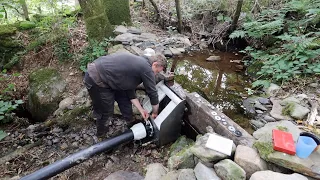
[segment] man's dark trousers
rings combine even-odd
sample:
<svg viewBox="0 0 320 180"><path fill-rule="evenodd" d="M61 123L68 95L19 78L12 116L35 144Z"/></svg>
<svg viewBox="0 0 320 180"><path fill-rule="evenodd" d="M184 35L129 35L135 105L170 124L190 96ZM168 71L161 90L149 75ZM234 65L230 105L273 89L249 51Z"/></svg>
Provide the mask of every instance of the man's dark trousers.
<svg viewBox="0 0 320 180"><path fill-rule="evenodd" d="M97 132L97 136L100 136L105 134L108 130L107 126L104 124L109 123L110 119L113 115L114 111L114 101L117 101L120 110L123 117L128 121L132 121L133 112L132 111L132 104L130 100L125 91L119 90L114 90L109 87L99 87L92 79L86 71L84 79L84 83L87 89L92 100L94 118L96 119Z"/></svg>

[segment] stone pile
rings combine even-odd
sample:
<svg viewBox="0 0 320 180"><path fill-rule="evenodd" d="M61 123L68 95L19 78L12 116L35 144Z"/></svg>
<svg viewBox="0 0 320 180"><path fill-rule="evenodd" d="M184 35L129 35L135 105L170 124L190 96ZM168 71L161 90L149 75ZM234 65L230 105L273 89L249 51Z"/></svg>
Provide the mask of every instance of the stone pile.
<svg viewBox="0 0 320 180"><path fill-rule="evenodd" d="M175 35L171 37L159 37L155 34L142 32L138 29L133 27L127 27L120 25L115 28L114 32L117 36L115 37L113 41L118 44L109 49L109 53L120 52L130 52L137 55L142 55L144 49L149 48L155 49L156 53L160 53L168 57L178 56L181 55L190 49L192 45L188 37L181 35Z"/></svg>

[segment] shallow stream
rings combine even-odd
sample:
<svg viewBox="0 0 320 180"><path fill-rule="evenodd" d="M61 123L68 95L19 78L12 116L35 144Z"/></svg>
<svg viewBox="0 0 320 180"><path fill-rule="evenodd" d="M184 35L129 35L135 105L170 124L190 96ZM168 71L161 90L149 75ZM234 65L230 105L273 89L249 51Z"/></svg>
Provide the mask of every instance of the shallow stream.
<svg viewBox="0 0 320 180"><path fill-rule="evenodd" d="M171 65L171 72L175 72L175 79L182 87L190 92L197 92L211 103L216 108L221 111L250 133L254 132L253 131L248 118L242 106L242 97L247 96L246 87L251 87L249 80L242 69L242 65L234 62L242 59L242 56L235 53L219 52L213 53L209 51L207 52L201 52L187 55L174 59ZM222 57L220 61L210 62L206 60L210 55L213 55Z"/></svg>

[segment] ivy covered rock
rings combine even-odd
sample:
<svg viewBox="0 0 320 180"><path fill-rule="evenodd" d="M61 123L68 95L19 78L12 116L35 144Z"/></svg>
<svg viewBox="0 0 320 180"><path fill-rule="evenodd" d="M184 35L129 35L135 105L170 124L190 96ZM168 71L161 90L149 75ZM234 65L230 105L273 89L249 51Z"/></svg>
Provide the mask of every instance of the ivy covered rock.
<svg viewBox="0 0 320 180"><path fill-rule="evenodd" d="M17 30L17 28L12 25L0 25L0 35L1 37L10 36L15 34Z"/></svg>
<svg viewBox="0 0 320 180"><path fill-rule="evenodd" d="M29 77L29 82L28 103L27 108L31 114L33 119L37 121L43 121L59 107L59 103L62 99L62 94L65 89L66 85L65 81L61 77L57 70L49 68L42 68L31 73Z"/></svg>
<svg viewBox="0 0 320 180"><path fill-rule="evenodd" d="M20 29L24 30L31 29L36 27L36 24L34 22L30 21L22 21L24 22L20 22L19 27Z"/></svg>
<svg viewBox="0 0 320 180"><path fill-rule="evenodd" d="M123 22L130 26L131 22L131 19L129 5L129 0L104 0L103 2L105 7L106 7L107 14L109 21L112 25L121 25Z"/></svg>

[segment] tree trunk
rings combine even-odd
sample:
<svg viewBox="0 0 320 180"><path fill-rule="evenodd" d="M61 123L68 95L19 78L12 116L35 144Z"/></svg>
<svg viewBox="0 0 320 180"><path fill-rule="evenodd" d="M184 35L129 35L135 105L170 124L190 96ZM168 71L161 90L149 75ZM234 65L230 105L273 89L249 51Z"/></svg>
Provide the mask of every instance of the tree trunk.
<svg viewBox="0 0 320 180"><path fill-rule="evenodd" d="M236 28L238 21L241 11L242 6L243 4L243 0L238 0L237 5L236 11L234 15L234 16L230 29L231 32L233 32Z"/></svg>
<svg viewBox="0 0 320 180"><path fill-rule="evenodd" d="M111 36L113 33L113 29L109 21L108 17L106 13L106 6L103 6L103 4L104 3L100 2L105 0L79 0L79 3L83 13L86 29L86 31L90 39L94 40L101 41L105 38Z"/></svg>
<svg viewBox="0 0 320 180"><path fill-rule="evenodd" d="M156 21L158 21L160 17L160 12L155 2L153 1L155 0L149 0L153 6L156 12L157 16Z"/></svg>
<svg viewBox="0 0 320 180"><path fill-rule="evenodd" d="M25 20L30 21L29 16L27 5L25 0L20 0L20 3L22 7L23 11L23 13Z"/></svg>
<svg viewBox="0 0 320 180"><path fill-rule="evenodd" d="M106 15L108 16L109 22L113 25L121 25L122 23L126 23L126 25L131 25L131 21L130 10L129 0L102 0L102 7L103 5L106 9Z"/></svg>
<svg viewBox="0 0 320 180"><path fill-rule="evenodd" d="M182 22L181 11L180 4L180 0L175 0L176 9L178 21L178 32L181 33L182 31Z"/></svg>

